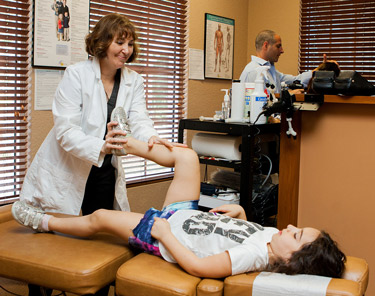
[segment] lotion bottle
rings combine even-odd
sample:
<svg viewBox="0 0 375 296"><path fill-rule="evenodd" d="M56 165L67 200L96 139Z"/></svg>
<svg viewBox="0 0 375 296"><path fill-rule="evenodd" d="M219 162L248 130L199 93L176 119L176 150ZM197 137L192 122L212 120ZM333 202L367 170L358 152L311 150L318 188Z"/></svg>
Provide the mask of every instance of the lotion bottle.
<svg viewBox="0 0 375 296"><path fill-rule="evenodd" d="M256 69L258 73L255 82L255 88L253 93L251 94L250 99L250 123L254 124L264 124L268 121L267 120L266 116L262 115L258 118L259 114L264 111L263 110L264 105L267 103L267 95L264 90L264 78L265 72L271 67L267 66L260 66Z"/></svg>

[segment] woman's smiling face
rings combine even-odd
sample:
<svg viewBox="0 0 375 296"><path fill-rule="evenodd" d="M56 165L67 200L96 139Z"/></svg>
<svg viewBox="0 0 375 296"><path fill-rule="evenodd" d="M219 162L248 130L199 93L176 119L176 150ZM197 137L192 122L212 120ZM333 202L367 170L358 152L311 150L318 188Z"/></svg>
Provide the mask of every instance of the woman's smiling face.
<svg viewBox="0 0 375 296"><path fill-rule="evenodd" d="M319 237L320 231L314 228L308 228L310 227L302 228L298 228L292 225L288 225L286 229L284 229L273 235L270 243L270 247L273 254L276 258L281 258L286 261L290 259L291 255L295 252L299 250L306 244L312 243L314 241Z"/></svg>
<svg viewBox="0 0 375 296"><path fill-rule="evenodd" d="M118 38L114 38L114 39L111 44L108 48L107 52L107 56L103 59L106 59L109 64L113 67L117 69L121 68L127 61L131 56L133 54L134 46L134 39L131 37L127 37L127 38L125 36Z"/></svg>

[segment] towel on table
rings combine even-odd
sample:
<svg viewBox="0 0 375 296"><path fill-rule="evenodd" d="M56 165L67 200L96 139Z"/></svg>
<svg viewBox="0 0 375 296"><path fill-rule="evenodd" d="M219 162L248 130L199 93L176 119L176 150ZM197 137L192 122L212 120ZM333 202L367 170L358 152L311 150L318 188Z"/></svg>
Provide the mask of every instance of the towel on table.
<svg viewBox="0 0 375 296"><path fill-rule="evenodd" d="M317 276L313 275L289 275L277 273L267 272L261 272L254 281L253 285L252 296L278 296L282 295L295 296L325 296L328 285L331 279L330 277Z"/></svg>

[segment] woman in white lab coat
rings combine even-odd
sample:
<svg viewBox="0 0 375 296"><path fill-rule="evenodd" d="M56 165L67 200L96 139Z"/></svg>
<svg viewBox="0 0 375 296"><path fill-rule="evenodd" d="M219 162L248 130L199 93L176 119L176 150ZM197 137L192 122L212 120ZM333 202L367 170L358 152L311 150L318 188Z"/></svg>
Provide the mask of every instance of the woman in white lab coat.
<svg viewBox="0 0 375 296"><path fill-rule="evenodd" d="M110 153L112 149L121 149L121 139L114 136L125 132L113 130L117 122L110 122L111 111L116 106L122 106L126 113L132 136L148 143L151 148L154 143L160 143L172 148L175 144L159 138L152 121L148 116L145 102L143 80L139 74L125 67L125 63L134 61L139 51L136 43L137 37L134 27L124 15L110 14L101 19L90 34L86 38L86 49L91 58L66 68L64 76L56 91L52 107L54 126L42 144L27 172L20 195L20 199L51 212L57 212L78 215L81 209L84 215L91 213L99 208L130 210L126 195L125 177L120 164L120 158ZM118 93L116 98L116 88Z"/></svg>

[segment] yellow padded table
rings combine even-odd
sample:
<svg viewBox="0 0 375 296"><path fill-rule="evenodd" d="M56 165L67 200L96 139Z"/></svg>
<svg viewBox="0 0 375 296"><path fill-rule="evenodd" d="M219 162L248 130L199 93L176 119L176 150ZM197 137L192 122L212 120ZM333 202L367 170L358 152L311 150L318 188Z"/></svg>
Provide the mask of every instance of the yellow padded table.
<svg viewBox="0 0 375 296"><path fill-rule="evenodd" d="M201 280L200 278L190 275L184 271L176 264L169 263L157 256L141 253L129 260L120 267L117 273L116 282L116 296L165 296L169 295L192 296L196 296L196 288Z"/></svg>
<svg viewBox="0 0 375 296"><path fill-rule="evenodd" d="M222 280L212 279L203 279L190 275L185 272L176 264L169 263L159 257L142 253L125 262L118 270L116 278L116 295L121 296L146 296L150 295L155 296L222 296L252 296L252 288L254 280L259 273L254 272L232 276L230 276ZM359 258L348 256L346 266L346 271L342 279L332 279L328 286L326 294L328 296L334 295L341 296L360 296L364 295L367 288L369 277L369 270L368 265L365 260Z"/></svg>
<svg viewBox="0 0 375 296"><path fill-rule="evenodd" d="M81 295L92 294L109 284L115 281L115 276L118 269L124 262L133 257L133 253L125 244L123 240L107 234L99 234L87 239L81 239L60 234L36 233L32 230L18 224L12 217L9 206L0 206L0 277L15 279L40 286Z"/></svg>

